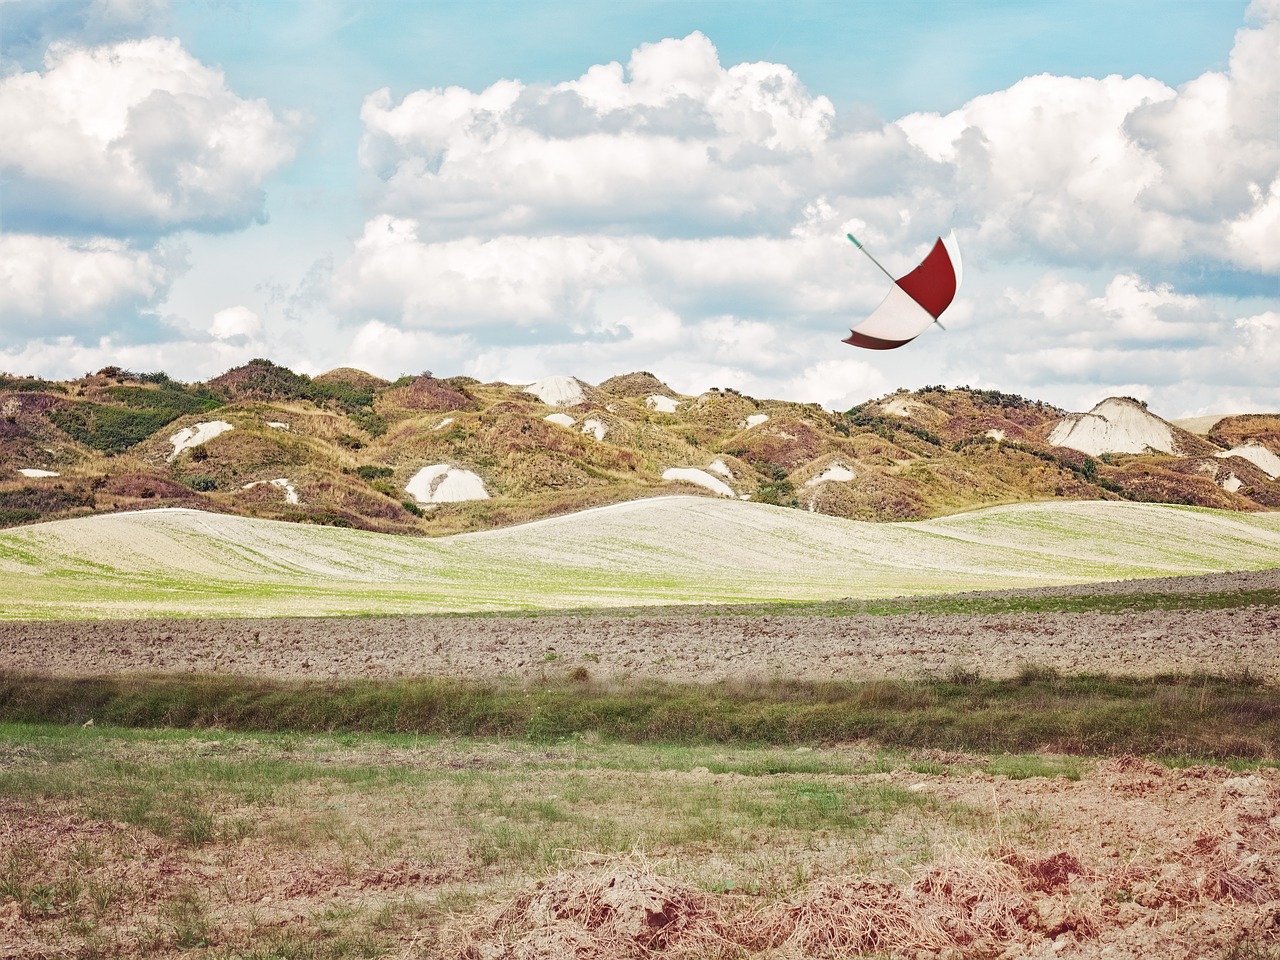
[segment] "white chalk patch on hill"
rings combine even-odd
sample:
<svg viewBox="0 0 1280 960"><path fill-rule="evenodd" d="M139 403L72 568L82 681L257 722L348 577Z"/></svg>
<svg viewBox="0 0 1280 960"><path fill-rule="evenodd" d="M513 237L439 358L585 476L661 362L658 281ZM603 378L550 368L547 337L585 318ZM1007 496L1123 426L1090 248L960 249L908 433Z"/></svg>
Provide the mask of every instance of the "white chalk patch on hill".
<svg viewBox="0 0 1280 960"><path fill-rule="evenodd" d="M723 496L734 497L734 491L721 480L700 469L694 468L667 468L662 475L662 479L670 481L682 481L695 484Z"/></svg>
<svg viewBox="0 0 1280 960"><path fill-rule="evenodd" d="M1261 444L1252 441L1215 454L1218 458L1240 457L1252 463L1273 479L1280 477L1280 457Z"/></svg>
<svg viewBox="0 0 1280 960"><path fill-rule="evenodd" d="M805 482L805 487L813 487L828 481L843 482L848 482L854 479L856 475L852 469L841 463L835 463L830 466L822 473Z"/></svg>
<svg viewBox="0 0 1280 960"><path fill-rule="evenodd" d="M286 502L290 504L300 504L300 499L297 490L288 478L276 478L276 479L256 481L248 483L243 486L243 490L248 490L263 484L279 487L285 491Z"/></svg>
<svg viewBox="0 0 1280 960"><path fill-rule="evenodd" d="M571 406L585 402L586 396L580 381L573 377L558 375L549 377L526 386L525 391L536 396L544 403L551 406Z"/></svg>
<svg viewBox="0 0 1280 960"><path fill-rule="evenodd" d="M672 413L676 412L679 406L679 401L669 397L655 394L648 396L645 400L645 405L650 409L665 413Z"/></svg>
<svg viewBox="0 0 1280 960"><path fill-rule="evenodd" d="M220 420L215 421L198 423L191 427L185 428L172 435L169 439L175 450L167 459L172 461L185 450L198 446L234 428L231 423Z"/></svg>
<svg viewBox="0 0 1280 960"><path fill-rule="evenodd" d="M1046 441L1051 445L1074 449L1092 456L1108 453L1141 453L1152 451L1176 454L1177 450L1171 425L1132 400L1121 398L1108 398L1099 403L1090 412L1069 414L1054 427Z"/></svg>
<svg viewBox="0 0 1280 960"><path fill-rule="evenodd" d="M473 472L447 464L436 464L421 468L407 483L404 489L420 504L432 504L489 499L489 495L481 478Z"/></svg>

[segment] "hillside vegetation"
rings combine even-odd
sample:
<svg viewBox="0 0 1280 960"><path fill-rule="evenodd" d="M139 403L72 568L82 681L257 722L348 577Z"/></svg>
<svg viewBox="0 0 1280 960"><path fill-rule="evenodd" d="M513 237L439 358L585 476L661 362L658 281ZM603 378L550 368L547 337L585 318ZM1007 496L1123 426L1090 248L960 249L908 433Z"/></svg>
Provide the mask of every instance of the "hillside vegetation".
<svg viewBox="0 0 1280 960"><path fill-rule="evenodd" d="M695 397L678 394L650 373L631 373L591 386L564 376L525 386L422 375L389 381L347 367L311 378L265 360L255 360L202 384L182 384L162 373L138 374L112 367L66 383L0 374L0 526L157 506L188 506L214 512L379 531L434 535L490 528L663 493L691 493L738 498L853 519L884 521L931 518L986 505L1045 500L1135 500L1253 511L1280 507L1280 417L1257 415L1221 418L1204 437L1168 424L1131 399L1110 399L1088 414L1071 414L1041 402L991 390L933 387L890 394L836 414L812 404L758 399L717 387ZM1125 420L1116 452L1095 449L1113 435L1117 410Z"/></svg>

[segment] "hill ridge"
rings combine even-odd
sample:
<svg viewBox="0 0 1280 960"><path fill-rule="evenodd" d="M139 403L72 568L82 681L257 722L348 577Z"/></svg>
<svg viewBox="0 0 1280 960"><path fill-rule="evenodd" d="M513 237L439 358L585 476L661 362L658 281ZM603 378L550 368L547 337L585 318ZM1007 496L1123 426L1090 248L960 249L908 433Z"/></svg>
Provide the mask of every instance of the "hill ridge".
<svg viewBox="0 0 1280 960"><path fill-rule="evenodd" d="M1280 508L1280 415L1256 414L1219 418L1202 438L1162 419L1131 398L1105 398L1090 413L1068 414L1051 404L989 389L933 386L887 394L837 414L810 403L751 397L729 387L682 395L649 371L617 375L595 385L561 374L528 385L424 374L388 381L346 366L311 378L259 357L203 383L183 384L162 373L138 374L112 366L69 382L0 375L0 526L165 505L306 523L425 535L489 529L664 493L730 497L852 519L883 521L930 518L1000 503L1124 499L1250 511ZM1129 432L1149 440L1151 423L1169 432L1170 442L1125 444L1074 437L1072 428L1101 412L1121 413L1139 425Z"/></svg>

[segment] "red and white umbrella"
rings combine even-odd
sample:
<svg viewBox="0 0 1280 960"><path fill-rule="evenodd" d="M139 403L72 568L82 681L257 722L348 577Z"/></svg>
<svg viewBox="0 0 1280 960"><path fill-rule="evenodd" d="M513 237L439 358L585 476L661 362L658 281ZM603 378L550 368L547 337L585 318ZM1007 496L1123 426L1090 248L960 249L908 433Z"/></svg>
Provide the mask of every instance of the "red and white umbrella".
<svg viewBox="0 0 1280 960"><path fill-rule="evenodd" d="M851 335L842 342L865 348L883 350L897 348L913 340L933 323L942 324L937 320L954 299L962 278L962 267L954 231L945 238L939 238L926 258L911 272L896 280L850 233L847 237L893 281L893 288L870 316L851 330Z"/></svg>

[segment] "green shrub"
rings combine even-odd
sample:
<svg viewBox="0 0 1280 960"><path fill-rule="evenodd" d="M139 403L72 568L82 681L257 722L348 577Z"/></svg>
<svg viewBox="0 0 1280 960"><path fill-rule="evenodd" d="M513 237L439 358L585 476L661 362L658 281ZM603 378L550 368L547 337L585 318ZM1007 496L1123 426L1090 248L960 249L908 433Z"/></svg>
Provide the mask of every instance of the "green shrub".
<svg viewBox="0 0 1280 960"><path fill-rule="evenodd" d="M221 406L222 401L203 386L188 388L170 382L155 388L127 385L109 387L106 392L115 403L81 402L65 408L50 411L49 417L57 426L79 442L106 453L119 453L140 442L183 415L204 413Z"/></svg>
<svg viewBox="0 0 1280 960"><path fill-rule="evenodd" d="M8 527L38 521L41 515L35 510L24 508L0 510L0 527Z"/></svg>
<svg viewBox="0 0 1280 960"><path fill-rule="evenodd" d="M387 431L387 423L384 417L370 410L358 410L350 414L350 420L371 436L378 437L385 435Z"/></svg>

